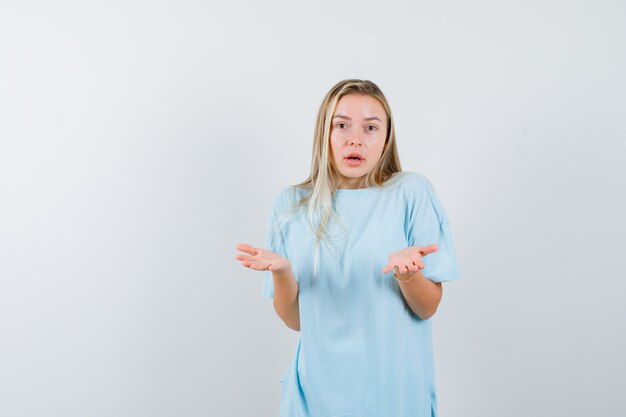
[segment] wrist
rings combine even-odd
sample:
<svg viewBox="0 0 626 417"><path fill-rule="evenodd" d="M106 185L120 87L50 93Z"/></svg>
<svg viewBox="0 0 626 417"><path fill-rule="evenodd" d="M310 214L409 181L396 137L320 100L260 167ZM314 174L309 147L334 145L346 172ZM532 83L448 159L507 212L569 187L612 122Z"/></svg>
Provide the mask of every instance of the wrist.
<svg viewBox="0 0 626 417"><path fill-rule="evenodd" d="M402 283L409 282L415 280L420 274L421 276L421 271L419 268L418 270L414 272L410 270L405 273L401 274L402 273L394 273L394 277L398 282Z"/></svg>
<svg viewBox="0 0 626 417"><path fill-rule="evenodd" d="M275 277L279 277L278 278L292 274L292 270L291 265L288 260L285 266L282 265L278 268L271 271Z"/></svg>
<svg viewBox="0 0 626 417"><path fill-rule="evenodd" d="M408 282L412 280L415 276L418 273L416 272L414 273L410 271L411 272L409 272L405 274L398 274L394 273L394 278L399 282Z"/></svg>

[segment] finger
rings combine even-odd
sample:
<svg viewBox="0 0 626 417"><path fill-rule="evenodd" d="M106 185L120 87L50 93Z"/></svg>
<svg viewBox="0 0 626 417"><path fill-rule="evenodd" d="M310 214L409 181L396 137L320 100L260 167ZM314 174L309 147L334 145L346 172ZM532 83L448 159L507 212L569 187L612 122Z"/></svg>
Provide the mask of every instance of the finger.
<svg viewBox="0 0 626 417"><path fill-rule="evenodd" d="M438 248L437 244L430 244L432 245L425 246L420 248L419 251L422 255L426 255L437 251L438 249Z"/></svg>
<svg viewBox="0 0 626 417"><path fill-rule="evenodd" d="M250 245L246 244L239 244L235 246L236 249L250 254L252 255L256 255L258 252L258 250L254 247Z"/></svg>
<svg viewBox="0 0 626 417"><path fill-rule="evenodd" d="M252 260L253 256L254 255L247 255L239 254L235 256L235 258L241 261L242 260L248 260L248 261Z"/></svg>
<svg viewBox="0 0 626 417"><path fill-rule="evenodd" d="M418 268L421 269L423 269L425 267L423 263L421 262L418 263Z"/></svg>
<svg viewBox="0 0 626 417"><path fill-rule="evenodd" d="M391 271L394 267L392 264L388 264L383 268L382 272L385 273L387 273Z"/></svg>

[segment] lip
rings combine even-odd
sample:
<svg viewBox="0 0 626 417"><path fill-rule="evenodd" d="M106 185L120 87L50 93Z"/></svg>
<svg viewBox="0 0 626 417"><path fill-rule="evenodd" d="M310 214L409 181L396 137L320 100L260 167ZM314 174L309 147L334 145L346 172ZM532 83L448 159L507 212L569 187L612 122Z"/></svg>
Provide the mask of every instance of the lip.
<svg viewBox="0 0 626 417"><path fill-rule="evenodd" d="M344 162L345 160L346 164L352 167L357 167L361 165L365 162L365 158L357 152L354 152L350 153L344 157ZM358 159L349 159L352 157L360 158Z"/></svg>

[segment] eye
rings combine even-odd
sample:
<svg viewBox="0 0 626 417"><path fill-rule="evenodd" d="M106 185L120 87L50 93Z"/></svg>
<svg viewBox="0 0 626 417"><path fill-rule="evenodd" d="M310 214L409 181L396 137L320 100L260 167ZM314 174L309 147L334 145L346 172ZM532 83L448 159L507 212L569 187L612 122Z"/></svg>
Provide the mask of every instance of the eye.
<svg viewBox="0 0 626 417"><path fill-rule="evenodd" d="M346 123L342 122L338 122L335 126L341 129L345 128L346 127L347 127Z"/></svg>
<svg viewBox="0 0 626 417"><path fill-rule="evenodd" d="M376 131L377 129L377 127L373 125L368 125L370 126L367 126L368 131Z"/></svg>

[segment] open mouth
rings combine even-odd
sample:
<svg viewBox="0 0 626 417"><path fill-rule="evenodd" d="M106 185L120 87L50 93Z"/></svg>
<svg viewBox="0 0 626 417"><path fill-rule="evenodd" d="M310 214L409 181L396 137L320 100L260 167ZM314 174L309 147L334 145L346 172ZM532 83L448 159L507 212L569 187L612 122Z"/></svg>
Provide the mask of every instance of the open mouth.
<svg viewBox="0 0 626 417"><path fill-rule="evenodd" d="M362 156L356 153L352 153L347 155L344 159L348 165L353 166L358 166L362 164L365 160Z"/></svg>
<svg viewBox="0 0 626 417"><path fill-rule="evenodd" d="M344 158L346 159L356 161L360 160L364 160L366 158L364 158L359 154L355 152L349 154Z"/></svg>

